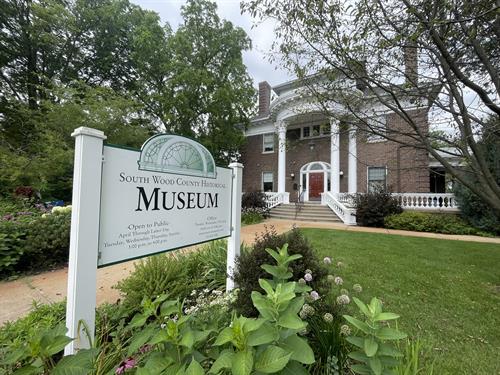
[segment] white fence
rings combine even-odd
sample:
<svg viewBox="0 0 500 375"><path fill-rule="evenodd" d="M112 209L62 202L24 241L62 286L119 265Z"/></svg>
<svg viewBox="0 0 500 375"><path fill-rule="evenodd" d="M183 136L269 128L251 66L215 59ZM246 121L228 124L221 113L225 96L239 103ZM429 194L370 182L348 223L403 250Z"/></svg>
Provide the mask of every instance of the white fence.
<svg viewBox="0 0 500 375"><path fill-rule="evenodd" d="M397 197L401 205L404 210L438 211L457 212L459 211L458 205L453 194L415 193L392 193L393 196Z"/></svg>
<svg viewBox="0 0 500 375"><path fill-rule="evenodd" d="M397 198L403 210L412 210L432 212L459 212L459 207L453 194L445 193L441 194L437 193L392 193L393 196ZM321 194L321 204L326 205L347 225L356 225L356 212L354 202L354 195L346 193L335 194L330 192L326 192ZM285 203L289 203L289 199L288 193L279 193L273 192L271 193L266 193L266 202L268 209L275 207L280 204Z"/></svg>

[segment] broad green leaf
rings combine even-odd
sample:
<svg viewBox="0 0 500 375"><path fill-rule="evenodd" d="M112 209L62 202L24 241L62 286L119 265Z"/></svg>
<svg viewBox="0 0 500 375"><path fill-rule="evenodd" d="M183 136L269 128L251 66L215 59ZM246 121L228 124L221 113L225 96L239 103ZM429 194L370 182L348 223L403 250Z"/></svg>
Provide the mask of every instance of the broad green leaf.
<svg viewBox="0 0 500 375"><path fill-rule="evenodd" d="M356 297L353 297L353 300L356 304L360 310L366 317L371 318L372 316L372 315L365 303Z"/></svg>
<svg viewBox="0 0 500 375"><path fill-rule="evenodd" d="M132 338L131 343L128 349L127 355L130 356L136 353L138 349L148 342L148 341L153 335L155 331L155 327L151 326L150 326L135 334Z"/></svg>
<svg viewBox="0 0 500 375"><path fill-rule="evenodd" d="M205 373L203 368L197 361L193 359L188 367L185 371L185 375L204 375Z"/></svg>
<svg viewBox="0 0 500 375"><path fill-rule="evenodd" d="M166 355L162 352L152 352L149 356L144 367L149 371L151 375L155 375L160 374L169 366L173 363L173 359Z"/></svg>
<svg viewBox="0 0 500 375"><path fill-rule="evenodd" d="M374 321L386 321L398 319L400 316L396 314L387 312L383 312L374 317Z"/></svg>
<svg viewBox="0 0 500 375"><path fill-rule="evenodd" d="M302 297L297 297L291 300L283 314L292 314L297 315L300 311L302 307L304 304L304 297L300 296Z"/></svg>
<svg viewBox="0 0 500 375"><path fill-rule="evenodd" d="M373 312L373 316L375 316L379 315L382 311L382 304L380 300L375 297L374 296L370 302L369 307L368 305L369 310Z"/></svg>
<svg viewBox="0 0 500 375"><path fill-rule="evenodd" d="M39 367L37 367L30 365L28 365L18 369L14 372L13 371L13 375L26 375L39 374L43 373L43 368Z"/></svg>
<svg viewBox="0 0 500 375"><path fill-rule="evenodd" d="M247 350L238 352L233 356L231 370L233 375L249 375L251 372L254 364L253 351L249 349Z"/></svg>
<svg viewBox="0 0 500 375"><path fill-rule="evenodd" d="M212 366L209 372L209 373L213 373L216 374L222 370L223 369L227 369L231 368L234 355L233 351L228 350L224 350L215 361Z"/></svg>
<svg viewBox="0 0 500 375"><path fill-rule="evenodd" d="M274 293L274 289L273 288L267 280L263 279L259 279L259 284L264 291L269 295L271 295Z"/></svg>
<svg viewBox="0 0 500 375"><path fill-rule="evenodd" d="M230 327L225 327L218 336L214 344L214 345L219 346L231 341L234 337L232 328Z"/></svg>
<svg viewBox="0 0 500 375"><path fill-rule="evenodd" d="M314 353L308 343L305 339L301 338L295 334L293 334L286 339L283 343L282 347L290 352L291 352L291 360L294 360L304 364L311 364L315 362Z"/></svg>
<svg viewBox="0 0 500 375"><path fill-rule="evenodd" d="M244 318L243 325L244 332L252 332L260 328L266 321L265 319L260 318L258 319Z"/></svg>
<svg viewBox="0 0 500 375"><path fill-rule="evenodd" d="M136 373L135 371L135 375L152 375L151 371L146 368L137 368Z"/></svg>
<svg viewBox="0 0 500 375"><path fill-rule="evenodd" d="M365 354L369 357L373 357L377 352L378 348L378 344L372 337L368 337L364 339L364 349L363 347Z"/></svg>
<svg viewBox="0 0 500 375"><path fill-rule="evenodd" d="M193 347L194 343L194 335L192 330L191 329L187 329L184 333L183 331L182 337L179 343L179 345L186 347L190 349Z"/></svg>
<svg viewBox="0 0 500 375"><path fill-rule="evenodd" d="M276 327L273 325L268 323L264 323L259 329L250 333L247 340L247 345L252 346L257 346L270 343L275 341L279 339L279 334Z"/></svg>
<svg viewBox="0 0 500 375"><path fill-rule="evenodd" d="M137 313L132 319L129 325L130 328L135 328L142 327L146 322L148 318L148 316Z"/></svg>
<svg viewBox="0 0 500 375"><path fill-rule="evenodd" d="M383 327L376 332L375 336L381 340L398 340L406 338L407 336L406 334L397 330L391 328L385 327Z"/></svg>
<svg viewBox="0 0 500 375"><path fill-rule="evenodd" d="M355 318L348 315L343 315L344 319L345 319L351 324L366 334L372 334L373 332L373 330L365 323Z"/></svg>
<svg viewBox="0 0 500 375"><path fill-rule="evenodd" d="M62 351L67 344L74 340L64 335L60 335L53 337L48 335L43 337L41 341L42 351L46 356L51 356L56 354Z"/></svg>
<svg viewBox="0 0 500 375"><path fill-rule="evenodd" d="M347 336L346 339L348 342L358 347L359 348L364 349L364 339L360 337L352 336Z"/></svg>
<svg viewBox="0 0 500 375"><path fill-rule="evenodd" d="M160 312L161 316L166 317L164 316L169 316L172 314L176 313L178 310L177 300L169 300L169 301L165 301L161 306L160 308Z"/></svg>
<svg viewBox="0 0 500 375"><path fill-rule="evenodd" d="M280 316L277 323L279 326L287 328L299 330L305 328L307 324L300 319L296 314L287 313Z"/></svg>
<svg viewBox="0 0 500 375"><path fill-rule="evenodd" d="M382 343L382 344L379 345L378 354L378 355L382 356L401 357L403 354L390 345Z"/></svg>
<svg viewBox="0 0 500 375"><path fill-rule="evenodd" d="M290 360L289 362L283 370L278 373L281 375L309 375L309 371L302 365L296 361Z"/></svg>
<svg viewBox="0 0 500 375"><path fill-rule="evenodd" d="M96 357L98 353L98 349L92 348L94 349L83 349L79 351L74 355L66 356L62 358L52 370L50 374L57 375L85 375L89 373L93 368L93 362Z"/></svg>
<svg viewBox="0 0 500 375"><path fill-rule="evenodd" d="M351 358L357 361L362 362L367 364L369 359L366 355L366 354L360 351L353 351L355 352L351 352L347 355Z"/></svg>
<svg viewBox="0 0 500 375"><path fill-rule="evenodd" d="M369 359L369 365L371 369L375 375L381 375L382 373L382 368L383 370L382 364L379 358L377 357L373 357Z"/></svg>
<svg viewBox="0 0 500 375"><path fill-rule="evenodd" d="M259 354L256 360L255 365L255 370L264 373L273 373L277 372L281 370L286 366L290 359L291 355L292 354L279 347L271 345L266 348L263 352Z"/></svg>
<svg viewBox="0 0 500 375"><path fill-rule="evenodd" d="M372 373L369 367L365 365L357 364L351 366L351 370L353 370L356 374L367 375L371 375Z"/></svg>

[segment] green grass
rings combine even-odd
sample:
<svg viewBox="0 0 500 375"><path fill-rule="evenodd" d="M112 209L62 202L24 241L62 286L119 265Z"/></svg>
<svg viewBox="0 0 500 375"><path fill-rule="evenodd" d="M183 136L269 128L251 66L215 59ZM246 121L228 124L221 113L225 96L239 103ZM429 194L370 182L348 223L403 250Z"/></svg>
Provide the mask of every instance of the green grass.
<svg viewBox="0 0 500 375"><path fill-rule="evenodd" d="M431 345L435 362L435 374L500 374L500 245L391 235L315 229L302 229L321 257L331 256L335 262L342 261L345 267L337 271L348 287L360 282L364 289L360 297L366 302L374 295L384 301L384 310L401 314L399 327L413 338L420 338Z"/></svg>

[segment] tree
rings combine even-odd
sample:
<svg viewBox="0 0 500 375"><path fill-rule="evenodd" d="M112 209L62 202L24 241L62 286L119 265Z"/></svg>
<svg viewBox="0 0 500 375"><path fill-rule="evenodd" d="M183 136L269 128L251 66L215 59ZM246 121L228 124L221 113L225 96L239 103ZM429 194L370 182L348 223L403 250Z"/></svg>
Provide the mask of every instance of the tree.
<svg viewBox="0 0 500 375"><path fill-rule="evenodd" d="M277 20L275 45L279 61L307 84L311 94L328 113L332 103L341 103L350 113L350 121L358 130L377 134L390 140L426 150L445 167L447 171L500 214L500 187L486 161L486 151L480 141L484 133L499 135L498 122L486 120L489 115L499 118L500 114L500 48L500 1L482 0L439 0L391 0L319 1L291 2L284 0L251 0L242 4L243 10L260 19L271 18ZM438 132L430 133L418 125L413 112L414 108L437 111L454 131L444 137ZM375 105L381 111L394 111L404 122L404 128L392 129L377 121L379 113L372 109ZM460 156L467 168L453 166L446 156ZM352 82L352 89L346 89L346 82ZM433 148L438 143L447 147Z"/></svg>
<svg viewBox="0 0 500 375"><path fill-rule="evenodd" d="M206 0L190 0L182 8L183 21L178 30L169 37L165 46L160 48L159 53L165 56L164 65L150 65L151 55L157 55L157 40L146 35L140 37L142 45L151 46L151 51L137 57L138 64L142 67L139 71L141 77L137 82L137 97L144 102L148 110L155 114L167 131L197 139L211 151L217 162L226 164L235 157L244 139L241 132L235 127L247 125L254 106L254 91L251 80L242 59L242 51L251 49L251 41L243 30L218 17L216 4Z"/></svg>
<svg viewBox="0 0 500 375"><path fill-rule="evenodd" d="M168 25L162 25L156 13L144 10L126 0L0 0L0 168L1 194L20 184L33 184L52 196L67 197L71 180L72 141L69 136L74 128L83 125L105 130L109 141L138 147L152 131L165 131L196 138L212 152L217 162L225 164L235 156L243 138L236 126L247 124L254 105L254 90L242 59L242 52L252 46L243 30L218 17L216 4L206 0L189 0L182 10L184 22L175 33ZM57 185L63 186L58 194Z"/></svg>

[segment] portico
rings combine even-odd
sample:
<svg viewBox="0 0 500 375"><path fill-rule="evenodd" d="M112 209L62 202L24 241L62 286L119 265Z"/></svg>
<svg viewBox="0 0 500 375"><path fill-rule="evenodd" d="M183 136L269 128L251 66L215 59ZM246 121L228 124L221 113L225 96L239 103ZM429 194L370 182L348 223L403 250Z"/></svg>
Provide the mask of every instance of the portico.
<svg viewBox="0 0 500 375"><path fill-rule="evenodd" d="M347 193L357 193L357 145L356 130L351 128L348 132L343 132L348 138L348 149L347 160L348 168L345 172L341 168L340 144L341 134L341 129L340 122L336 119L329 119L329 134L324 134L320 129L320 134L316 137L311 137L312 140L322 137L330 140L329 151L329 160L318 160L307 163L301 166L297 189L300 199L306 201L319 199L318 192L318 185L321 189L320 193L329 192L336 194L341 193L341 176L347 174L348 180ZM291 120L282 120L274 124L275 133L277 134L278 144L278 164L277 193L281 194L284 198L284 202L288 203L291 191L287 191L286 186L287 176L295 177L295 171L291 171L287 170L287 152L293 153L293 148L289 147L290 139L287 140L287 130L289 126L296 130L298 129L296 124ZM307 140L302 130L299 140L305 141ZM311 193L311 184L314 191ZM311 141L310 145L315 145ZM322 174L320 178L318 173Z"/></svg>

